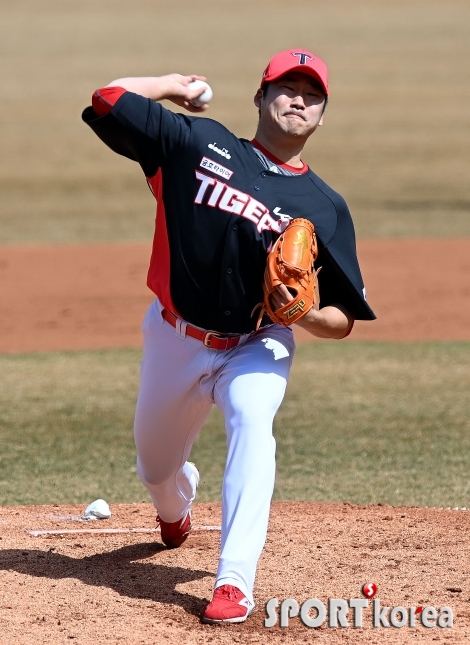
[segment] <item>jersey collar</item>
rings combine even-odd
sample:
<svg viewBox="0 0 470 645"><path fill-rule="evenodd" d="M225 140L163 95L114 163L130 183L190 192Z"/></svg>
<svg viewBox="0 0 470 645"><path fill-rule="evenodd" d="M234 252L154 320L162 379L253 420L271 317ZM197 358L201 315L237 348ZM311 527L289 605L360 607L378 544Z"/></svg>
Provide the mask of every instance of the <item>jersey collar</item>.
<svg viewBox="0 0 470 645"><path fill-rule="evenodd" d="M249 142L257 148L271 161L280 167L294 173L299 174L303 174L307 173L309 168L308 165L303 162L302 168L298 168L284 163L278 158L271 153L254 138Z"/></svg>

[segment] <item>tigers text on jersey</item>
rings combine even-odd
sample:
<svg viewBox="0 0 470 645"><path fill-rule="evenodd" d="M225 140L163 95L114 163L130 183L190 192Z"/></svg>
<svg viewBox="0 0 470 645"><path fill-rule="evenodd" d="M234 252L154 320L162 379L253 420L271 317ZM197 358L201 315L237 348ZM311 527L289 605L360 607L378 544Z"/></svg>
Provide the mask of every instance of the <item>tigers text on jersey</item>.
<svg viewBox="0 0 470 645"><path fill-rule="evenodd" d="M314 224L319 243L319 255L316 265L323 267L319 277L321 306L338 303L346 307L356 319L375 319L374 314L364 299L364 287L356 255L354 228L345 201L309 169L297 176L282 175L264 168L249 141L238 138L218 122L209 119L175 114L154 101L113 86L94 93L106 108L88 107L83 114L83 119L112 150L140 163L157 203L156 227L147 283L163 305L185 320L199 327L227 333L249 333L255 328L256 318L251 316L252 310L263 299L262 284L268 251L292 218L305 217Z"/></svg>

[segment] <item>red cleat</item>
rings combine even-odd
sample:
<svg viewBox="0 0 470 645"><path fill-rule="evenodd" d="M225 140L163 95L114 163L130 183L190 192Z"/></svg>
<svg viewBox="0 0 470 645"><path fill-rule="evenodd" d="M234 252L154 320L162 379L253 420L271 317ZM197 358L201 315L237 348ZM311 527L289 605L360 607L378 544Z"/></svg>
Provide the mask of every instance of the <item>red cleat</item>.
<svg viewBox="0 0 470 645"><path fill-rule="evenodd" d="M237 587L227 584L219 587L214 590L213 599L206 608L202 618L202 622L211 624L224 623L240 623L245 621L253 611L254 605L249 600Z"/></svg>
<svg viewBox="0 0 470 645"><path fill-rule="evenodd" d="M189 511L184 518L176 522L172 523L164 522L157 514L157 525L159 525L161 530L161 541L170 549L180 547L187 538L191 529L191 514Z"/></svg>

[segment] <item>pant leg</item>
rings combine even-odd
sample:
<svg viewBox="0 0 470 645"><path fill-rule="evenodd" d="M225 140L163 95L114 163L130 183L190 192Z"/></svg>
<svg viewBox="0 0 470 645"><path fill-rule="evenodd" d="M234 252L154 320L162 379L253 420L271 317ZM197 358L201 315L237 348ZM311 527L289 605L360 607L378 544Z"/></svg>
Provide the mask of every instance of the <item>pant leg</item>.
<svg viewBox="0 0 470 645"><path fill-rule="evenodd" d="M141 380L136 409L134 427L134 435L137 452L137 467L139 476L146 487L161 518L168 522L178 521L186 514L195 495L197 483L193 468L186 463L192 446L212 406L212 400L201 390L201 380L210 370L215 355L198 341L180 334L161 318L160 305L157 300L150 308L143 323L144 347L141 368Z"/></svg>
<svg viewBox="0 0 470 645"><path fill-rule="evenodd" d="M272 434L273 419L283 399L295 347L291 330L272 325L266 331L250 338L228 361L221 370L216 382L214 393L215 402L225 415L228 451L223 486L223 506L221 552L215 587L230 583L240 588L251 601L257 563L265 542L275 477L275 440Z"/></svg>

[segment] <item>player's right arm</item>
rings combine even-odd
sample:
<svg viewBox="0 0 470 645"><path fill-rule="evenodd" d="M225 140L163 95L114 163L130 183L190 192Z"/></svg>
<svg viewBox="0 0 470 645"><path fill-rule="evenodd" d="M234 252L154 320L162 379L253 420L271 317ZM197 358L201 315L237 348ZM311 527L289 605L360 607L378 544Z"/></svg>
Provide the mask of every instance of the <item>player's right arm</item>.
<svg viewBox="0 0 470 645"><path fill-rule="evenodd" d="M116 79L110 83L107 87L119 87L155 101L160 101L166 99L187 110L194 113L199 113L205 111L208 107L208 103L198 108L190 103L199 97L203 91L201 88L195 90L187 87L193 80L200 80L205 81L206 77L195 75L190 75L186 76L175 73L158 77L132 77Z"/></svg>
<svg viewBox="0 0 470 645"><path fill-rule="evenodd" d="M115 152L139 163L148 179L154 177L159 168L165 163L174 150L184 145L190 135L191 117L178 114L164 108L159 101L165 98L185 104L186 99L193 99L201 94L201 89L189 91L186 84L199 77L172 74L162 77L121 78L95 91L92 97L92 105L84 110L82 118L91 128L99 138ZM191 111L200 112L205 108L191 107Z"/></svg>

